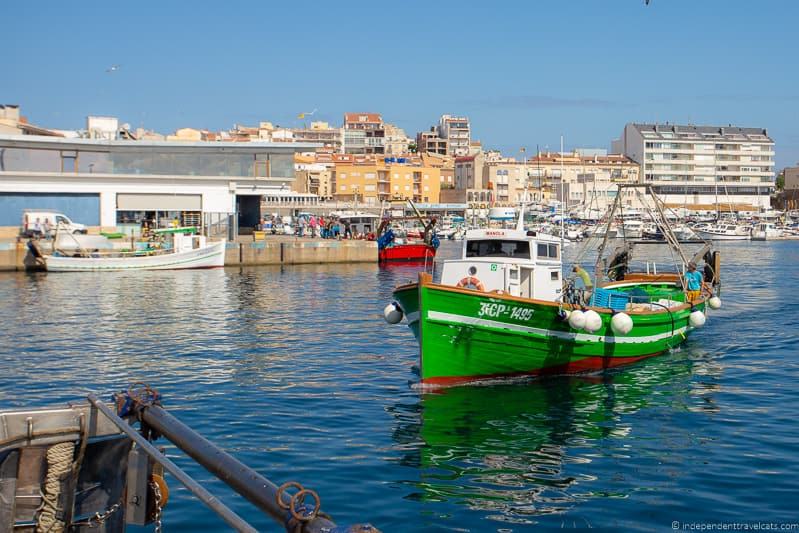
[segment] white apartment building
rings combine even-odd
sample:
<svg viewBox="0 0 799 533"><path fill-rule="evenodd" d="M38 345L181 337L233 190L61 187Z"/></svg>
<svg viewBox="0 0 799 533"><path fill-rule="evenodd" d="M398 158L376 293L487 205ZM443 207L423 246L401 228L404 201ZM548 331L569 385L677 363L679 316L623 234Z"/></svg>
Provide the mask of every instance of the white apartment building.
<svg viewBox="0 0 799 533"><path fill-rule="evenodd" d="M440 117L438 128L438 134L440 138L447 140L448 146L448 155L457 156L464 156L469 155L471 139L470 134L470 125L468 117L459 117L445 114Z"/></svg>
<svg viewBox="0 0 799 533"><path fill-rule="evenodd" d="M747 128L728 126L705 126L627 123L620 139L613 141L612 151L621 152L640 164L643 183L651 184L654 190L668 206L686 208L698 211L753 211L769 207L771 195L774 189L774 143L764 128Z"/></svg>

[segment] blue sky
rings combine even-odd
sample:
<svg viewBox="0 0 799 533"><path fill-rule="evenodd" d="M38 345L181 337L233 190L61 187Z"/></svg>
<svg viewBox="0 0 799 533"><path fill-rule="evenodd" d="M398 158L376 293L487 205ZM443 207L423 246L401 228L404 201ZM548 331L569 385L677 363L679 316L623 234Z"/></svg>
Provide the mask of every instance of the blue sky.
<svg viewBox="0 0 799 533"><path fill-rule="evenodd" d="M607 147L629 121L646 121L765 127L776 142L778 169L799 162L799 46L795 36L799 2L792 0L652 0L647 7L643 0L438 1L254 2L28 2L7 3L2 8L0 103L17 103L32 123L52 128L83 128L88 114L117 116L124 122L166 133L181 127L228 129L235 123L252 125L264 119L285 126L298 126L297 113L318 108L315 118L340 124L345 111L375 111L412 134L435 123L442 113L465 114L472 120L473 137L514 156L522 146L558 149L560 135L565 135L566 147Z"/></svg>

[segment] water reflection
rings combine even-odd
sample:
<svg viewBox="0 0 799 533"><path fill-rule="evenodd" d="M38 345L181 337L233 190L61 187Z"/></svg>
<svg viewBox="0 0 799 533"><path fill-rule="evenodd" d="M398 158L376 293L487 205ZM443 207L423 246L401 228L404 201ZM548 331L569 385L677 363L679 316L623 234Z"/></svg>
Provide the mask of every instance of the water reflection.
<svg viewBox="0 0 799 533"><path fill-rule="evenodd" d="M389 409L396 421L393 436L400 454L396 461L419 472L417 479L403 481L411 490L404 497L424 503L449 502L488 514L488 518L506 522L533 523L536 516L567 512L580 501L596 497L625 498L634 487L607 490L608 479L598 480L590 464L598 457L628 458L625 443L632 431L630 416L644 408L684 401L686 395L692 394L691 374L694 363L679 356L675 359L655 361L597 378L565 378L492 386L451 388L438 393L421 394L417 403L396 403ZM703 391L702 396L712 401L711 391Z"/></svg>

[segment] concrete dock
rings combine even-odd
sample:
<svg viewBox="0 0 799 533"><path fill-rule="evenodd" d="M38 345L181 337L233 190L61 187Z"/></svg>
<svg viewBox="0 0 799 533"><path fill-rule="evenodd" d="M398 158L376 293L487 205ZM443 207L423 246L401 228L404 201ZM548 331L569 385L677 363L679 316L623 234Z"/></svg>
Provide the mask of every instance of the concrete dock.
<svg viewBox="0 0 799 533"><path fill-rule="evenodd" d="M377 246L375 241L321 239L317 238L267 235L263 240L254 240L252 236L242 236L235 242L228 242L224 266L240 266L339 263L356 263L371 262L375 264L378 260ZM17 271L35 269L35 264L25 242L7 239L0 242L0 271Z"/></svg>

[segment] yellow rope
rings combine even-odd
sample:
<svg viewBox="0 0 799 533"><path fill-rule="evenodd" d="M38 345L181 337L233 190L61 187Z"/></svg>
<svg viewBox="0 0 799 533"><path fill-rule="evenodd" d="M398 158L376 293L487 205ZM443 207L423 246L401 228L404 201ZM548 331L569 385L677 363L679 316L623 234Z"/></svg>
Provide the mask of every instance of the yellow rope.
<svg viewBox="0 0 799 533"><path fill-rule="evenodd" d="M44 484L43 499L39 514L37 518L36 533L61 533L65 531L66 524L57 517L59 500L62 490L62 477L71 470L75 446L74 442L65 442L53 445L47 451L46 455L48 468Z"/></svg>

